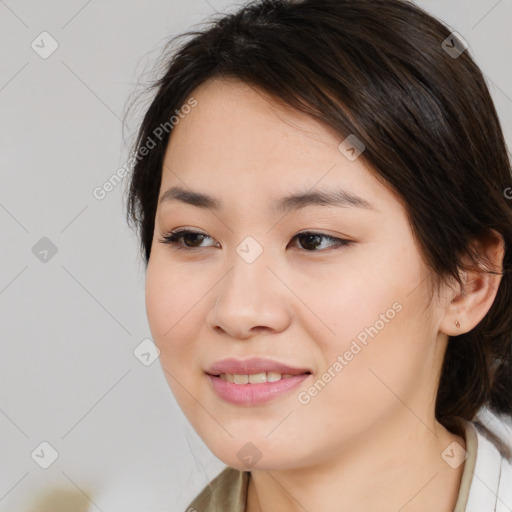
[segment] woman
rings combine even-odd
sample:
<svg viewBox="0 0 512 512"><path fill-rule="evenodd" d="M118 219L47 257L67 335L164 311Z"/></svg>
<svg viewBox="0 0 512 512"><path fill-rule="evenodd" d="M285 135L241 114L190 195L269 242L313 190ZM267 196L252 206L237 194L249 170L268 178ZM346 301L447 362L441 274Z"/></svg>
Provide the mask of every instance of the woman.
<svg viewBox="0 0 512 512"><path fill-rule="evenodd" d="M512 217L510 164L497 115L481 73L461 37L412 4L398 0L262 0L250 4L196 32L173 53L142 122L135 147L127 216L138 228L146 266L146 300L148 320L166 378L182 410L208 447L228 467L194 499L187 510L235 512L302 511L504 511L512 508L511 436L502 420L512 413ZM478 414L488 410L499 427L485 426Z"/></svg>

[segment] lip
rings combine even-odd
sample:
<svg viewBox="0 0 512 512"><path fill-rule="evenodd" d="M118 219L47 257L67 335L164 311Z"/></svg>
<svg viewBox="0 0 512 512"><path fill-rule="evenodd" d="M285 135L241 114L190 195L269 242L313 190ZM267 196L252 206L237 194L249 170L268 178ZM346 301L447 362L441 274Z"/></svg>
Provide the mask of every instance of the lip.
<svg viewBox="0 0 512 512"><path fill-rule="evenodd" d="M307 368L294 367L274 360L256 357L244 360L229 358L218 361L209 367L206 374L214 392L223 400L239 406L252 406L265 403L291 391L312 375L312 371ZM293 377L283 378L276 382L269 382L253 384L237 384L225 381L218 376L222 374L231 374L250 375L264 372L274 372L293 375Z"/></svg>
<svg viewBox="0 0 512 512"><path fill-rule="evenodd" d="M298 386L305 380L312 376L310 373L306 373L282 379L276 382L271 382L252 384L238 384L227 382L217 376L207 374L207 377L215 393L223 400L238 406L253 406L265 403L289 392Z"/></svg>
<svg viewBox="0 0 512 512"><path fill-rule="evenodd" d="M211 376L217 376L221 374L231 374L248 375L266 372L275 372L285 374L300 375L306 373L313 373L309 368L303 368L293 367L283 363L269 359L257 357L242 360L232 358L228 358L217 361L206 370L206 373ZM252 386L258 386L256 384Z"/></svg>

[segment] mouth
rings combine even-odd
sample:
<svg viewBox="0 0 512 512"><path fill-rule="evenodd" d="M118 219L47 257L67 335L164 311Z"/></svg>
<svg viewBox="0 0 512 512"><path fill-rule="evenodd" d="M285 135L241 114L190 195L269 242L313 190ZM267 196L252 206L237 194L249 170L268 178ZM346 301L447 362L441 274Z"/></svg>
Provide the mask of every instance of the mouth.
<svg viewBox="0 0 512 512"><path fill-rule="evenodd" d="M254 358L246 360L224 359L214 364L205 372L214 392L223 400L239 406L253 406L264 403L286 394L304 382L312 373L311 369L295 367L268 359L258 358Z"/></svg>
<svg viewBox="0 0 512 512"><path fill-rule="evenodd" d="M250 383L273 382L291 376L301 375L307 373L311 374L311 369L292 366L287 364L270 359L253 357L245 360L241 360L233 358L229 358L218 361L209 367L205 372L209 375L224 378L229 382L233 382L243 384Z"/></svg>
<svg viewBox="0 0 512 512"><path fill-rule="evenodd" d="M248 374L241 374L223 373L215 375L216 374L208 374L214 377L217 377L227 382L243 385L244 384L260 384L268 382L277 382L283 379L287 379L295 377L298 375L308 375L312 373L308 371L301 373L294 374L286 373L283 374L278 372L271 371L269 372L264 372Z"/></svg>

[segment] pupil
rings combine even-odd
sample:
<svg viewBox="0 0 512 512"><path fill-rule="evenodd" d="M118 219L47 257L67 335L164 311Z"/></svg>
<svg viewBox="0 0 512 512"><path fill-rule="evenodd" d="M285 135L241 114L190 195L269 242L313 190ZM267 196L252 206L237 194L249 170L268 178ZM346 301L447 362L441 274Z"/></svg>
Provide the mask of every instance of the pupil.
<svg viewBox="0 0 512 512"><path fill-rule="evenodd" d="M185 235L184 236L185 245L189 246L188 242L186 241L190 239L191 236L193 240L193 237L201 237L205 235L193 233L190 233ZM201 239L200 239L198 243L202 242L201 241ZM194 245L193 241L192 244L193 245Z"/></svg>
<svg viewBox="0 0 512 512"><path fill-rule="evenodd" d="M305 246L308 246L309 243L310 242L313 241L311 245L314 247L316 247L320 242L320 236L318 235L304 235L304 238L309 241L309 242L306 243ZM309 247L310 249L311 247L311 246Z"/></svg>

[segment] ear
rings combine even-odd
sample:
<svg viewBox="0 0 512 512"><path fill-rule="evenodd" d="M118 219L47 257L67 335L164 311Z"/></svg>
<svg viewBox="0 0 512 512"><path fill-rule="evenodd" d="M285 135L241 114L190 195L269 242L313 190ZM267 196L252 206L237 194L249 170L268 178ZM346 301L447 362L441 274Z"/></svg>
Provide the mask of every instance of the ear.
<svg viewBox="0 0 512 512"><path fill-rule="evenodd" d="M458 286L447 295L450 302L446 307L444 316L439 327L440 331L450 336L456 336L470 331L481 321L490 309L496 296L502 277L503 262L505 251L505 245L502 235L493 229L493 235L478 238L473 243L479 253L492 264L492 268L486 268L483 262L478 270L461 272L464 284L462 289Z"/></svg>

